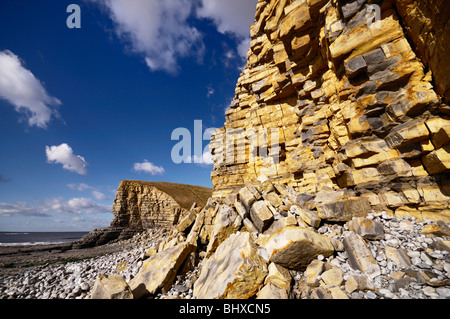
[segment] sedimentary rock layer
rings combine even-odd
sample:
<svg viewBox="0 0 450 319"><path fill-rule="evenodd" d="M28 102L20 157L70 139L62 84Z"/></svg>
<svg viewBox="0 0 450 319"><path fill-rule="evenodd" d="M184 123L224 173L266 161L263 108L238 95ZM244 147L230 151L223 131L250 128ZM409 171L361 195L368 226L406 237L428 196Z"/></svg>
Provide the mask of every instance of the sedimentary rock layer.
<svg viewBox="0 0 450 319"><path fill-rule="evenodd" d="M168 230L177 225L179 221L188 216L191 208L194 209L194 205L201 207L205 206L208 199L211 195L213 189L197 186L160 182L131 181L125 180L120 183L112 209L114 217L110 227L102 229L96 229L84 237L75 246L80 248L101 245L116 239L126 239L131 237L137 233L150 228L164 229Z"/></svg>
<svg viewBox="0 0 450 319"><path fill-rule="evenodd" d="M204 206L211 194L212 190L208 188L204 187L180 184L157 182L131 181L122 181L119 186L112 209L115 218L112 222L110 226L140 229L145 229L153 227L168 228L177 224L180 218L185 216L194 203L200 206Z"/></svg>
<svg viewBox="0 0 450 319"><path fill-rule="evenodd" d="M212 176L215 197L225 197L247 181L268 179L277 183L292 186L298 193L315 194L321 191L343 191L368 200L372 208L391 211L401 216L414 211L426 218L438 215L450 217L450 182L448 175L450 168L450 107L444 103L449 97L449 40L448 23L450 16L449 8L445 1L419 0L372 1L360 0L347 1L339 0L259 0L255 20L250 29L252 39L247 56L248 62L238 80L234 99L226 113L226 121L223 127L214 132L210 146L215 164Z"/></svg>

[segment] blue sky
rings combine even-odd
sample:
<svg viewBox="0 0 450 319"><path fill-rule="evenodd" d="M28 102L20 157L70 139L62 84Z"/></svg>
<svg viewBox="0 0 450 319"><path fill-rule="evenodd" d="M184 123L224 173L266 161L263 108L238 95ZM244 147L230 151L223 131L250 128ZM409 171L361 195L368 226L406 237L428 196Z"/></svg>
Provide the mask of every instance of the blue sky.
<svg viewBox="0 0 450 319"><path fill-rule="evenodd" d="M244 64L249 42L248 28L252 24L257 0L102 0L62 1L58 0L34 1L1 0L0 8L0 231L76 231L108 226L113 217L110 208L121 180L133 179L182 183L211 187L210 175L212 166L206 153L204 163L172 163L171 150L179 142L171 140L171 133L180 126L194 133L194 120L202 120L203 129L223 126L225 110L233 98L236 82ZM67 28L66 21L70 14L65 11L70 3L80 6L81 28ZM203 149L210 141L203 141ZM197 158L202 154L191 154Z"/></svg>

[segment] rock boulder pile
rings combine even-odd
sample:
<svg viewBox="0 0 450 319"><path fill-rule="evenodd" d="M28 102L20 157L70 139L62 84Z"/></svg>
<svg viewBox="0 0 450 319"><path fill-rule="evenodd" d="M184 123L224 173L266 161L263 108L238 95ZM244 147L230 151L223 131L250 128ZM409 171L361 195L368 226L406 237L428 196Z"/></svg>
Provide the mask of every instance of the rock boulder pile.
<svg viewBox="0 0 450 319"><path fill-rule="evenodd" d="M450 298L450 228L444 222L417 221L415 217L395 217L385 212L369 211L363 216L355 211L365 206L353 198L333 198L328 202L322 195L310 196L295 193L293 188L274 184L264 191L262 183L248 183L245 187L221 201L211 199L203 209L195 208L188 224L185 219L167 235L152 252L152 256L145 260L134 278L126 283L124 292L131 290L134 298L233 298L244 299L253 297L266 299L301 298L367 299L382 298ZM324 206L337 207L336 211L328 210L330 217L318 214L318 208ZM106 290L108 282L102 277L103 286L98 285L91 291L91 296L98 296L97 289ZM270 202L281 203L277 208ZM255 199L249 201L250 192Z"/></svg>

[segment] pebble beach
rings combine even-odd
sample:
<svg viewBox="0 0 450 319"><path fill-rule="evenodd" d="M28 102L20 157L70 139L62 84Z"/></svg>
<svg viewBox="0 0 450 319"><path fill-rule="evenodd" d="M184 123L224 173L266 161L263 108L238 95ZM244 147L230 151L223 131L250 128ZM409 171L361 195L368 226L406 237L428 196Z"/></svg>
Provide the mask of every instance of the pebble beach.
<svg viewBox="0 0 450 319"><path fill-rule="evenodd" d="M4 246L0 254L0 260L3 266L0 270L0 299L89 299L91 290L99 274L119 274L128 282L137 274L143 262L150 256L149 251L156 249L163 237L161 233L149 230L128 240L88 249L78 250L41 250L33 253L31 248L21 247L28 253L6 255ZM342 280L340 288L349 299L450 299L450 260L449 251L440 248L449 237L423 234L423 229L434 222L416 222L414 217L395 218L386 214L374 213L367 217L383 224L385 235L383 239L368 241L368 245L381 270L381 274L368 282L365 287L353 290L351 286L352 279L364 275L350 266L345 250L327 258L321 256L317 258L332 268L342 269ZM165 294L159 294L153 297L159 299L176 298L189 299L193 298L192 291L193 285L198 276L199 266L185 274L177 277L171 289ZM289 298L298 299L305 295L306 277L303 271L291 271L293 283ZM325 224L319 228L317 232L342 241L348 233L347 225ZM404 250L411 261L409 267L399 267L386 253L388 247ZM15 266L5 264L6 260L15 261ZM25 265L32 261L39 263L38 265ZM317 279L322 280L325 276L323 272Z"/></svg>

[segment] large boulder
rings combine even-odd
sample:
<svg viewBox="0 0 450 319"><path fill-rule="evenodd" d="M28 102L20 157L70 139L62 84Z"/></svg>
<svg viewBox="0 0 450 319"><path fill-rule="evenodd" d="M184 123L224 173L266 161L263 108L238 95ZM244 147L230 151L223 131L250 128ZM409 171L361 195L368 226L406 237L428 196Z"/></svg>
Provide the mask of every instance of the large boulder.
<svg viewBox="0 0 450 319"><path fill-rule="evenodd" d="M368 240L379 240L385 238L384 227L382 223L371 219L366 218L362 217L356 217L348 222L348 226L351 231L353 231L364 238Z"/></svg>
<svg viewBox="0 0 450 319"><path fill-rule="evenodd" d="M123 277L117 274L110 275L106 275L100 274L97 278L94 284L91 294L91 299L133 299L133 295L130 288Z"/></svg>
<svg viewBox="0 0 450 319"><path fill-rule="evenodd" d="M160 290L164 293L169 290L176 276L178 270L187 257L192 251L192 245L187 243L183 243L165 250L153 256L144 262L136 277L131 280L129 284L132 290L134 298L138 299L148 295L152 295Z"/></svg>
<svg viewBox="0 0 450 319"><path fill-rule="evenodd" d="M320 255L327 257L333 254L334 249L328 237L317 233L312 230L296 226L287 226L270 236L265 245L265 247L271 261L286 268L296 270L304 270L314 258Z"/></svg>
<svg viewBox="0 0 450 319"><path fill-rule="evenodd" d="M267 266L265 262L258 254L256 245L251 235L247 232L233 234L218 247L216 251L204 264L201 269L200 276L194 285L193 296L199 299L246 299L255 295L263 285L263 281L267 274Z"/></svg>
<svg viewBox="0 0 450 319"><path fill-rule="evenodd" d="M222 242L232 234L236 232L240 229L242 223L242 219L237 213L234 209L226 205L220 205L219 210L215 218L214 223L211 234L210 240L207 247L207 256L210 256L217 248Z"/></svg>

